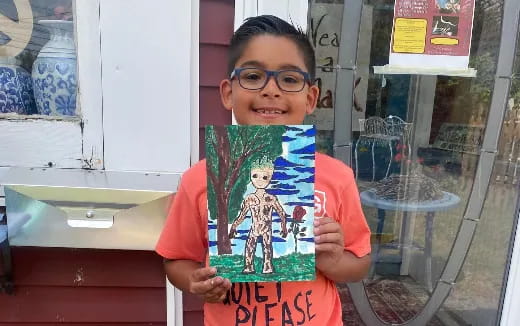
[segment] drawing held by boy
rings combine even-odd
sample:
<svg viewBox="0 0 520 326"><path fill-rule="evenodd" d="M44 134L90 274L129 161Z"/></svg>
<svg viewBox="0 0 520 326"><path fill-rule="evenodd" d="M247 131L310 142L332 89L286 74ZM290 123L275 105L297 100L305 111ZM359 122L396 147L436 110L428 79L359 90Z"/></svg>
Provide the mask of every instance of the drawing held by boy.
<svg viewBox="0 0 520 326"><path fill-rule="evenodd" d="M207 203L205 161L199 162L184 174L164 228L156 248L157 252L165 258L165 270L170 281L179 289L201 296L205 302L205 325L342 325L341 303L334 282L349 282L361 280L367 274L370 263L370 232L361 209L358 192L353 176L352 170L339 161L322 154L316 153L316 168L315 191L319 196L319 209L327 214L314 220L317 280L305 282L239 283L231 284L228 280L216 275L216 268L207 267ZM314 111L319 93L318 87L313 84L315 65L314 51L305 34L281 19L271 16L259 16L247 20L235 33L231 41L228 68L230 77L220 83L221 98L225 108L233 111L237 122L243 125L301 125L306 115Z"/></svg>

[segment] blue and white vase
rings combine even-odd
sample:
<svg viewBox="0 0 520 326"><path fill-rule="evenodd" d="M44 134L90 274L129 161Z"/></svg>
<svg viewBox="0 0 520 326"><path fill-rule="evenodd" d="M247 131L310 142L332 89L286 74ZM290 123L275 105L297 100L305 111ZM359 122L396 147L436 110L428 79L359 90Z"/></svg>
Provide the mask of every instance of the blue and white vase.
<svg viewBox="0 0 520 326"><path fill-rule="evenodd" d="M76 109L76 94L77 88L76 69L77 63L74 39L73 36L73 22L60 20L40 20L39 24L46 26L50 34L50 39L41 50L33 64L32 75L34 92L38 113L44 115L73 116L77 114Z"/></svg>
<svg viewBox="0 0 520 326"><path fill-rule="evenodd" d="M23 68L19 66L19 62L13 57L0 57L0 113L7 113L30 114L35 113L35 105L31 75Z"/></svg>

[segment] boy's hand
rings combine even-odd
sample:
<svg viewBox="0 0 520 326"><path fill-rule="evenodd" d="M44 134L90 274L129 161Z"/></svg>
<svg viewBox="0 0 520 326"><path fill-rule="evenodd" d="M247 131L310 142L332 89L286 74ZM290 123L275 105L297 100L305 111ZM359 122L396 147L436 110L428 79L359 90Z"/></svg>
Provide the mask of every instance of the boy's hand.
<svg viewBox="0 0 520 326"><path fill-rule="evenodd" d="M216 269L213 267L197 268L189 277L190 280L189 291L194 294L201 296L205 302L211 303L215 303L223 301L226 298L227 292L231 287L231 283L230 281L219 276L213 277L216 273Z"/></svg>
<svg viewBox="0 0 520 326"><path fill-rule="evenodd" d="M315 245L316 253L316 267L323 272L329 270L338 264L342 258L344 253L344 236L340 224L330 217L324 217L322 218L315 219L314 224Z"/></svg>

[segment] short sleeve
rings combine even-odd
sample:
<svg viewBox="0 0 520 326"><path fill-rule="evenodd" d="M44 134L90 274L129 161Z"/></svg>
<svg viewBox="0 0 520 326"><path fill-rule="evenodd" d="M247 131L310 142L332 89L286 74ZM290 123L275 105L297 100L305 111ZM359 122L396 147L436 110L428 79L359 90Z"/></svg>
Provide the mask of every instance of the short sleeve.
<svg viewBox="0 0 520 326"><path fill-rule="evenodd" d="M172 203L162 232L156 246L156 252L165 258L170 259L185 259L200 262L205 261L207 246L207 225L203 225L201 214L198 205L200 198L195 198L193 194L187 191L187 190L184 176Z"/></svg>
<svg viewBox="0 0 520 326"><path fill-rule="evenodd" d="M371 250L370 239L371 234L362 209L358 190L352 176L352 181L348 183L348 185L341 194L341 197L339 209L339 215L342 219L341 223L344 235L344 243L345 249L351 252L358 257L362 257L370 253Z"/></svg>

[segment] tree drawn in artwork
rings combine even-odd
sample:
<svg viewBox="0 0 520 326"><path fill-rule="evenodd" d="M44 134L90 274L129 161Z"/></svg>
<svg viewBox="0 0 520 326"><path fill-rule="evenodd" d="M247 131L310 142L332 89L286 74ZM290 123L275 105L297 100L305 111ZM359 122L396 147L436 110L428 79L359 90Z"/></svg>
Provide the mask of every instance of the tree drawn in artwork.
<svg viewBox="0 0 520 326"><path fill-rule="evenodd" d="M285 131L285 126L207 126L206 132L207 178L208 207L210 214L210 218L217 221L217 250L219 255L232 253L230 240L228 234L228 224L233 222L237 218L246 189L249 182L251 165L256 161L268 159L272 161L282 154L282 137Z"/></svg>

